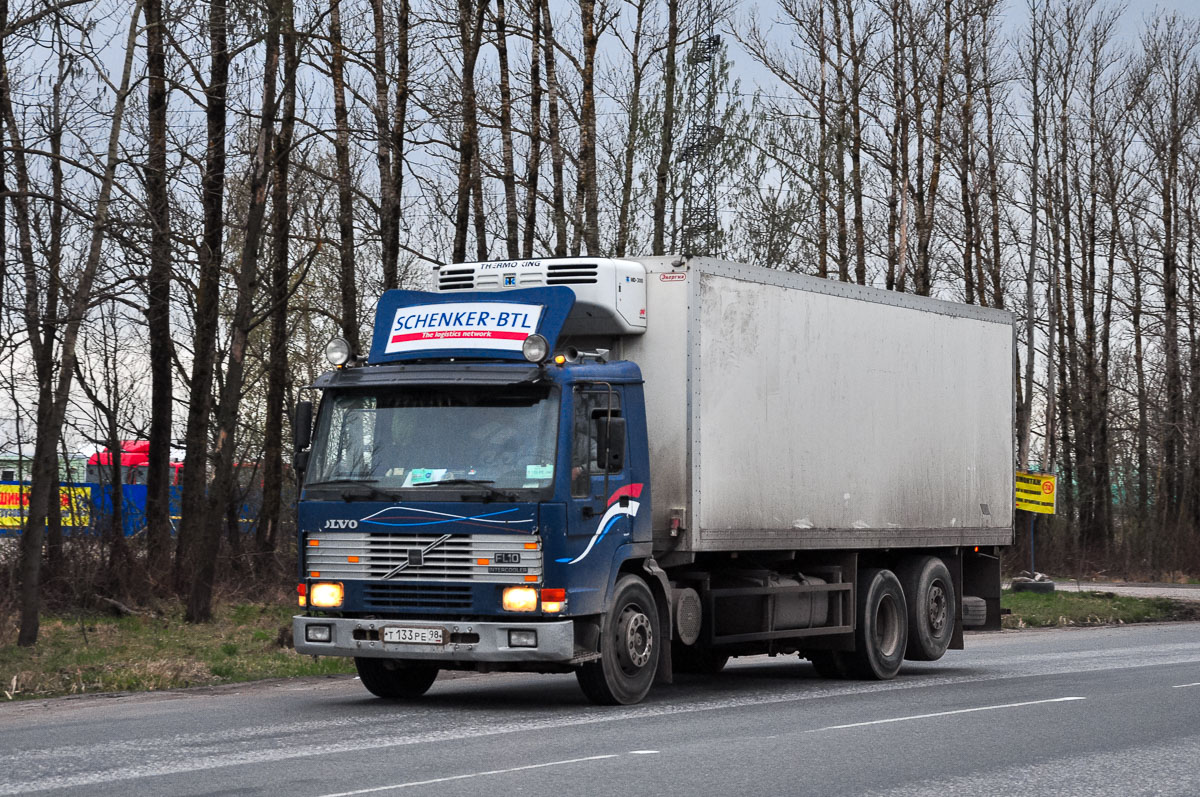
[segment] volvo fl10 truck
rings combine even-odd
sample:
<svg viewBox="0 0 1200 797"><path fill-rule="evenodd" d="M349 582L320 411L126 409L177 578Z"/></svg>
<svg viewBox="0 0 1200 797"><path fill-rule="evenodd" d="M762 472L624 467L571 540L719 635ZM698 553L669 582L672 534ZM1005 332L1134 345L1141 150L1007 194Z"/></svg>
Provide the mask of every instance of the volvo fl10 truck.
<svg viewBox="0 0 1200 797"><path fill-rule="evenodd" d="M718 672L731 656L797 654L827 677L892 679L906 660L935 660L963 643L963 628L999 628L1000 548L1012 541L1014 325L1010 313L703 258L574 258L456 264L434 270L435 291L389 290L380 298L369 352L362 355L335 339L326 351L335 367L316 380L320 411L301 401L296 412L301 607L293 626L296 650L307 655L353 657L364 687L383 698L417 698L447 669L574 673L586 697L599 704L634 704L675 672Z"/></svg>

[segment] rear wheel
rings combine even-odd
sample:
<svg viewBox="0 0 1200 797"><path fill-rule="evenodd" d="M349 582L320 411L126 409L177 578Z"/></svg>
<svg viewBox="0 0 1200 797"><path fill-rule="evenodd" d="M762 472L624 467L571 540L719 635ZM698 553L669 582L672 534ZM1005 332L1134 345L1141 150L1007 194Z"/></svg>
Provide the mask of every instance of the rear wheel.
<svg viewBox="0 0 1200 797"><path fill-rule="evenodd" d="M956 614L956 598L949 570L942 560L936 557L924 556L907 560L900 570L908 617L908 640L905 655L908 660L933 661L941 658L949 646L954 630Z"/></svg>
<svg viewBox="0 0 1200 797"><path fill-rule="evenodd" d="M436 679L439 671L437 667L417 662L374 658L356 658L355 663L360 679L365 688L377 697L392 699L415 698L426 693Z"/></svg>
<svg viewBox="0 0 1200 797"><path fill-rule="evenodd" d="M857 627L855 631L856 650L852 653L843 654L849 674L856 678L874 680L889 680L897 674L903 661L907 640L907 613L903 590L899 580L892 571L885 569L860 570L857 588Z"/></svg>
<svg viewBox="0 0 1200 797"><path fill-rule="evenodd" d="M586 664L576 671L577 679L585 695L594 703L602 705L628 705L640 702L650 690L658 666L661 638L655 601L646 583L633 575L624 575L616 583L612 605L604 621L600 643L600 660Z"/></svg>

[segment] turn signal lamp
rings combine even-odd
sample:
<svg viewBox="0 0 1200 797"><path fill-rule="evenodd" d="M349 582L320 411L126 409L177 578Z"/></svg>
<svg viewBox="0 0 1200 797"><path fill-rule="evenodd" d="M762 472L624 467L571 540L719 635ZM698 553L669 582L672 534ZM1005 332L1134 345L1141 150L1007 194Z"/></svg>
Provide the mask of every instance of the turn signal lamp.
<svg viewBox="0 0 1200 797"><path fill-rule="evenodd" d="M318 582L311 586L310 602L312 606L319 608L335 608L342 605L344 595L343 584L334 582Z"/></svg>
<svg viewBox="0 0 1200 797"><path fill-rule="evenodd" d="M541 590L541 602L543 611L549 613L558 613L562 611L565 605L566 599L566 592L564 588L545 588Z"/></svg>
<svg viewBox="0 0 1200 797"><path fill-rule="evenodd" d="M504 610L518 612L531 612L536 610L538 602L538 594L536 589L528 587L509 587L504 590L502 597L502 606Z"/></svg>
<svg viewBox="0 0 1200 797"><path fill-rule="evenodd" d="M527 360L534 363L539 363L545 360L549 353L549 345L546 338L538 334L532 334L527 337L522 345L522 353Z"/></svg>
<svg viewBox="0 0 1200 797"><path fill-rule="evenodd" d="M561 367L565 365L567 361L566 355L559 354L554 357L554 363Z"/></svg>
<svg viewBox="0 0 1200 797"><path fill-rule="evenodd" d="M297 585L298 601L298 605L301 607L307 607L307 585L302 583Z"/></svg>
<svg viewBox="0 0 1200 797"><path fill-rule="evenodd" d="M351 357L351 348L349 342L344 339L339 337L335 337L327 343L325 350L326 357L329 362L336 367L340 367L348 363Z"/></svg>

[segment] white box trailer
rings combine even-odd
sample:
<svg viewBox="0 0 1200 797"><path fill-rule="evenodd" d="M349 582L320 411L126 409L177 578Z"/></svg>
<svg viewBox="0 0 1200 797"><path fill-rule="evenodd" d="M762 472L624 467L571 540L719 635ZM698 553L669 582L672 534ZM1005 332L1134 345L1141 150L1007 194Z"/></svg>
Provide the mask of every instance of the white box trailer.
<svg viewBox="0 0 1200 797"><path fill-rule="evenodd" d="M644 375L654 502L655 549L661 561L693 552L1008 545L1012 541L1014 325L1009 312L863 287L796 274L698 258L677 269L669 258L640 259L646 270L646 333L621 339L620 355L638 363Z"/></svg>

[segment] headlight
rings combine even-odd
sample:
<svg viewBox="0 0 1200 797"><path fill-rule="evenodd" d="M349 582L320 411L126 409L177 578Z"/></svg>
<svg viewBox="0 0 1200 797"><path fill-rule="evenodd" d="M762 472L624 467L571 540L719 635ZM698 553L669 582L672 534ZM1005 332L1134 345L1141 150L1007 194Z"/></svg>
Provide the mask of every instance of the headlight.
<svg viewBox="0 0 1200 797"><path fill-rule="evenodd" d="M320 582L310 586L309 604L314 607L321 608L335 608L342 605L344 594L342 583Z"/></svg>
<svg viewBox="0 0 1200 797"><path fill-rule="evenodd" d="M522 345L522 352L526 359L531 362L538 363L542 362L547 356L549 352L549 345L547 339L538 334L532 334L527 337Z"/></svg>
<svg viewBox="0 0 1200 797"><path fill-rule="evenodd" d="M536 589L528 587L509 587L504 590L502 598L502 606L505 611L530 612L537 610L538 597Z"/></svg>
<svg viewBox="0 0 1200 797"><path fill-rule="evenodd" d="M335 366L342 366L349 362L351 355L351 348L349 343L344 339L339 337L335 337L326 344L325 353L328 361Z"/></svg>

